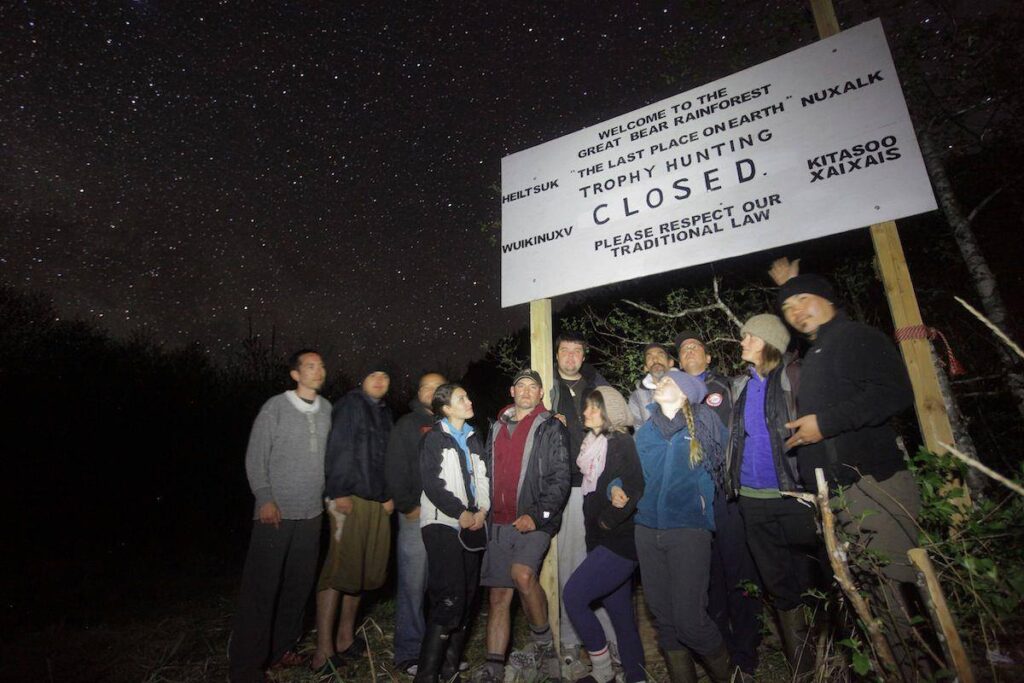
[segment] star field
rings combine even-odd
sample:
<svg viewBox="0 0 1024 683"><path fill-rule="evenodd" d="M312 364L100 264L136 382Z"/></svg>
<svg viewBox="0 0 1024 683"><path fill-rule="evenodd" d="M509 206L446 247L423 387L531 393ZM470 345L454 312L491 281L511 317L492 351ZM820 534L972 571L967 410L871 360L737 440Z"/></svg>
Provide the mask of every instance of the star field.
<svg viewBox="0 0 1024 683"><path fill-rule="evenodd" d="M298 3L19 2L2 12L0 127L0 281L52 295L61 314L96 321L117 335L140 330L171 346L197 339L216 353L228 351L243 337L250 319L257 333L275 331L280 345L315 344L346 364L383 354L414 369L445 361L459 366L479 354L480 345L528 323L526 307L500 310L497 232L500 158L798 47L815 35L807 10L788 3L573 4L481 3L402 7L397 4ZM758 15L769 11L793 19L784 31L764 29Z"/></svg>

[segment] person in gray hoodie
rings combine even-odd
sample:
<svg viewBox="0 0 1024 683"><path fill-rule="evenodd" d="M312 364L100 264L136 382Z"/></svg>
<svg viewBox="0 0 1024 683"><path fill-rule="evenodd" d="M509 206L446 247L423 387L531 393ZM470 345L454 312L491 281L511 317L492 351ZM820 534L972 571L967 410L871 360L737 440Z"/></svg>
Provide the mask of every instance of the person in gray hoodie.
<svg viewBox="0 0 1024 683"><path fill-rule="evenodd" d="M317 351L303 349L290 356L290 375L297 387L271 398L262 407L252 427L245 459L246 473L255 499L251 540L243 572L242 585L229 648L229 678L234 683L264 682L267 664L295 665L303 661L292 649L301 636L303 611L315 580L321 524L325 448L331 422L331 404L317 394L325 381L325 365Z"/></svg>

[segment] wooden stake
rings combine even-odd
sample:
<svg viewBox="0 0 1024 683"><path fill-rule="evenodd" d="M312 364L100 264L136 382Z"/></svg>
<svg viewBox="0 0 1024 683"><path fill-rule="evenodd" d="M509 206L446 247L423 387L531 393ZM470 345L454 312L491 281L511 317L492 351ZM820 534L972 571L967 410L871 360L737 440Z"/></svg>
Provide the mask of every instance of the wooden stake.
<svg viewBox="0 0 1024 683"><path fill-rule="evenodd" d="M886 681L892 677L899 679L901 675L888 641L883 633L881 620L873 616L866 600L855 583L848 562L846 551L840 544L835 527L835 518L830 505L829 492L823 469L817 467L815 471L818 492L816 496L803 495L798 497L811 497L816 503L821 515L823 537L836 582L840 586L865 628L882 669L880 674Z"/></svg>
<svg viewBox="0 0 1024 683"><path fill-rule="evenodd" d="M543 393L545 406L550 408L549 392L554 380L554 357L552 345L552 319L550 299L530 301L530 317L531 367L540 374L544 388ZM540 584L547 596L549 623L556 648L560 648L560 597L558 576L557 547L557 536L552 538L549 549L541 569Z"/></svg>
<svg viewBox="0 0 1024 683"><path fill-rule="evenodd" d="M919 576L924 578L927 595L927 606L948 661L956 671L958 683L974 683L973 671L966 653L964 649L933 565L925 550L920 548L912 548L907 553L908 559L920 572Z"/></svg>

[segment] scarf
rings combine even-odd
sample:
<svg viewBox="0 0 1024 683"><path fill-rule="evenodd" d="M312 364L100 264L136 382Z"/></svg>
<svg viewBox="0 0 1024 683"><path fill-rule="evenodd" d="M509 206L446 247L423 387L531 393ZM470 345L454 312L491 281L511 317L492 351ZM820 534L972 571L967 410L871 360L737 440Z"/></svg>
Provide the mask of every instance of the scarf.
<svg viewBox="0 0 1024 683"><path fill-rule="evenodd" d="M584 496L596 490L598 480L605 468L608 442L607 438L604 434L598 435L591 431L587 435L582 443L580 453L575 462L584 476L581 486L581 492Z"/></svg>

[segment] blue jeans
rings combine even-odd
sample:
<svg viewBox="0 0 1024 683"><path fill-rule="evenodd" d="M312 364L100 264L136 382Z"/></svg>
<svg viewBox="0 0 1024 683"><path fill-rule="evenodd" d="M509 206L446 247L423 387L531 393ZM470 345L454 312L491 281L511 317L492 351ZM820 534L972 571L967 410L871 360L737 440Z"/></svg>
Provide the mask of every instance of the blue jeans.
<svg viewBox="0 0 1024 683"><path fill-rule="evenodd" d="M616 634L620 657L627 681L643 681L646 677L643 668L643 652L633 608L632 595L633 576L637 566L637 562L621 556L600 545L588 554L567 582L563 596L568 617L588 652L598 652L608 644L603 628L591 606L595 601L599 601L607 611Z"/></svg>
<svg viewBox="0 0 1024 683"><path fill-rule="evenodd" d="M394 656L396 664L418 660L425 631L425 626L423 606L427 583L427 557L421 534L419 519L409 521L404 514L399 513L399 528L396 549L397 574L396 619L394 643Z"/></svg>

